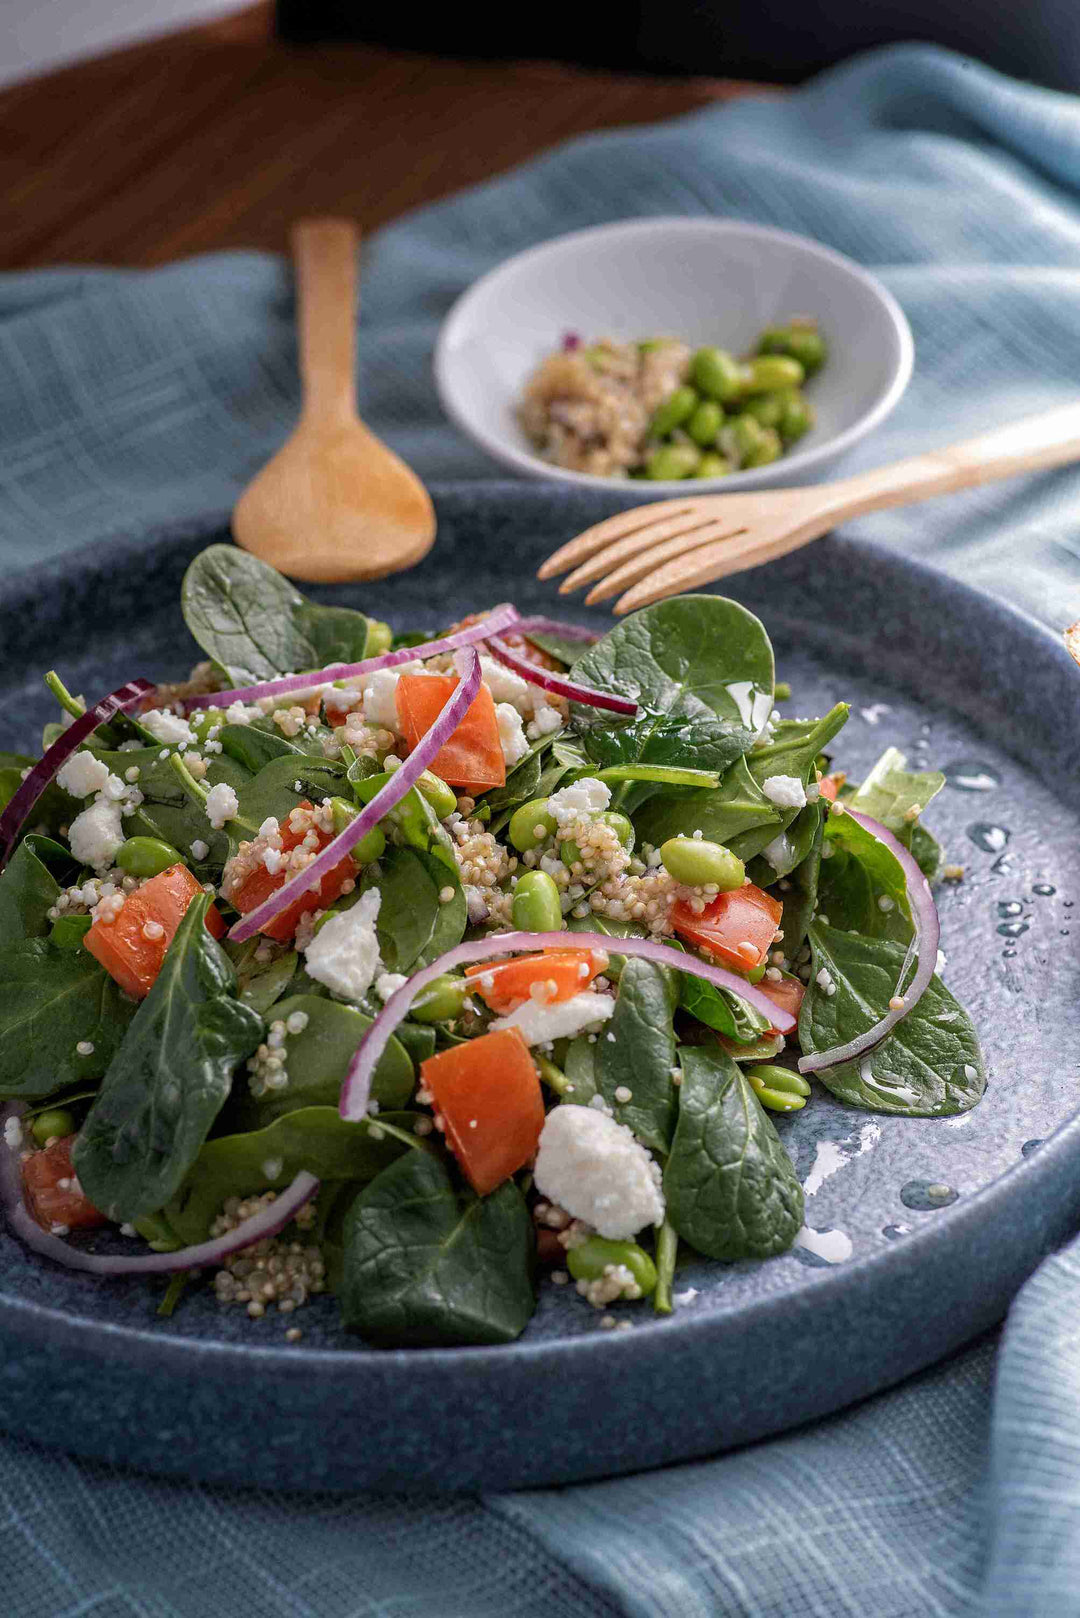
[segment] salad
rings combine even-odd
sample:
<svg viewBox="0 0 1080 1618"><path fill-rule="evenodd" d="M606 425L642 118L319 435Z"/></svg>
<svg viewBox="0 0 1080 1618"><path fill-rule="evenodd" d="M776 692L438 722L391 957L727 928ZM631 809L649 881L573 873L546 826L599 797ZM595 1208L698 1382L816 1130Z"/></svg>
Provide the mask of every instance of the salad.
<svg viewBox="0 0 1080 1618"><path fill-rule="evenodd" d="M216 544L194 559L182 585L183 616L207 658L182 685L132 681L90 705L48 674L58 708L39 760L0 754L0 1102L0 1197L11 1231L40 1255L97 1276L171 1276L164 1310L190 1285L211 1285L222 1306L261 1320L294 1315L315 1293L332 1292L345 1324L374 1346L507 1343L526 1327L540 1285L564 1286L604 1326L670 1312L679 1255L767 1260L791 1247L803 1224L803 1194L781 1133L819 1084L852 1107L921 1117L965 1112L980 1100L986 1076L973 1024L936 974L939 928L930 882L949 871L921 813L944 783L890 748L859 784L846 779L834 752L849 710L786 718L766 628L737 602L705 594L661 601L602 635L497 606L447 630L398 632L356 610L315 604L247 552Z"/></svg>

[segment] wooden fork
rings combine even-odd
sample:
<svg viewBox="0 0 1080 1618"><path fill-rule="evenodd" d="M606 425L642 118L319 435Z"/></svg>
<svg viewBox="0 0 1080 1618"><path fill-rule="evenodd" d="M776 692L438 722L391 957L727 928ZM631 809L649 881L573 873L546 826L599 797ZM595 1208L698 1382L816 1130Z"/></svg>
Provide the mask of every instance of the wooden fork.
<svg viewBox="0 0 1080 1618"><path fill-rule="evenodd" d="M1023 473L1050 468L1080 459L1080 403L1073 403L943 448L830 484L753 492L682 497L631 508L593 526L557 550L538 571L542 580L573 569L558 587L565 594L590 584L587 603L603 601L622 591L612 610L619 615L674 594L691 590L741 570L756 566L803 546L849 518Z"/></svg>

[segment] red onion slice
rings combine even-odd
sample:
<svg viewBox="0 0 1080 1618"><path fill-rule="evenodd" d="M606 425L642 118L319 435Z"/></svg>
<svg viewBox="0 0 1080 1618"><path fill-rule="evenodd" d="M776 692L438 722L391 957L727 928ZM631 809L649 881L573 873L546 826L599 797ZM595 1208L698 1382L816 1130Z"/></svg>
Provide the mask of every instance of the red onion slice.
<svg viewBox="0 0 1080 1618"><path fill-rule="evenodd" d="M638 705L629 699L598 691L535 665L517 655L501 639L493 638L489 641L489 648L494 657L525 679L543 690L583 705L607 710L631 718L638 713Z"/></svg>
<svg viewBox="0 0 1080 1618"><path fill-rule="evenodd" d="M532 634L546 634L568 642L579 642L583 644L594 644L603 637L602 632L541 615L532 615L519 619L515 625L515 632L523 635L527 638Z"/></svg>
<svg viewBox="0 0 1080 1618"><path fill-rule="evenodd" d="M412 977L387 1002L363 1038L351 1062L342 1086L340 1111L343 1118L353 1122L366 1116L373 1073L394 1031L404 1019L416 995L434 979L457 965L492 959L499 955L550 949L593 950L643 958L705 980L734 993L768 1018L771 1026L786 1034L794 1030L796 1020L743 978L653 939L565 931L537 933L514 931L459 944Z"/></svg>
<svg viewBox="0 0 1080 1618"><path fill-rule="evenodd" d="M19 833L38 799L79 745L103 724L139 705L155 688L151 682L139 677L116 689L75 718L31 769L0 816L0 871L13 851Z"/></svg>
<svg viewBox="0 0 1080 1618"><path fill-rule="evenodd" d="M431 727L387 783L348 826L325 847L314 860L261 904L241 918L230 930L229 938L238 942L250 937L314 886L401 800L456 730L479 691L481 676L479 656L473 647L455 653L459 682Z"/></svg>
<svg viewBox="0 0 1080 1618"><path fill-rule="evenodd" d="M936 966L940 937L940 924L930 886L914 858L901 842L878 821L864 814L844 809L851 817L892 853L903 868L912 912L915 934L902 966L895 994L903 998L903 1006L894 1009L864 1033L844 1045L802 1057L797 1064L801 1073L814 1073L851 1061L876 1048L915 1006L932 979ZM907 991L902 988L913 957L917 958L915 975Z"/></svg>
<svg viewBox="0 0 1080 1618"><path fill-rule="evenodd" d="M300 690L308 690L337 679L361 675L465 648L483 641L502 630L517 626L518 615L513 605L505 604L494 609L481 622L437 639L351 664L334 664L319 670L187 699L182 704L185 714L211 707L226 707L237 701L252 703L262 698Z"/></svg>
<svg viewBox="0 0 1080 1618"><path fill-rule="evenodd" d="M70 1246L66 1241L44 1230L31 1215L24 1200L18 1150L8 1145L6 1139L0 1141L0 1206L6 1216L8 1227L26 1246L68 1268L108 1277L161 1274L216 1266L233 1254L281 1231L319 1188L318 1178L302 1170L283 1193L227 1234L171 1253L149 1252L132 1257L89 1253ZM0 1114L0 1127L22 1112L18 1105L7 1105Z"/></svg>

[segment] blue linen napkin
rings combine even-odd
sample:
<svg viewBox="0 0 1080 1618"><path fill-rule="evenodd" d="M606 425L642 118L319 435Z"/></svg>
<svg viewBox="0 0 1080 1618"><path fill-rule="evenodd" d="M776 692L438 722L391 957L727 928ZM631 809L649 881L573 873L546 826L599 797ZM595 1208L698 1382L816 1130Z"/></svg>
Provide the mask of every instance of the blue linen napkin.
<svg viewBox="0 0 1080 1618"><path fill-rule="evenodd" d="M706 1618L710 1614L1051 1617L1080 1614L1080 1242L1047 1261L1020 1294L1005 1329L910 1382L854 1409L732 1456L611 1482L478 1500L299 1497L149 1480L0 1438L0 1549L8 1608L20 1618L377 1618ZM893 419L850 460L854 470L1074 398L1080 357L1080 101L1010 81L939 50L903 46L836 68L790 98L741 101L662 126L582 139L496 182L405 218L375 239L364 274L362 412L430 480L494 477L496 470L441 420L430 386L430 351L438 322L456 293L499 259L561 231L635 214L730 214L812 234L876 269L903 303L917 336L917 376ZM5 578L117 535L221 513L290 428L297 404L291 296L284 267L263 255L230 253L149 272L52 271L0 279L0 554ZM1080 468L862 520L862 536L903 547L1059 626L1080 615Z"/></svg>

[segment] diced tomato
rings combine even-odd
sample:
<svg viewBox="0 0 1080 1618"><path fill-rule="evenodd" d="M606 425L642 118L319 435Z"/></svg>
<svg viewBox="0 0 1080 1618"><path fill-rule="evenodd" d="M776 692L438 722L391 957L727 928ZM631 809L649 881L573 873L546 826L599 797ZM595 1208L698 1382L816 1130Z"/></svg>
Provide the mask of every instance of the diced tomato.
<svg viewBox="0 0 1080 1618"><path fill-rule="evenodd" d="M837 799L839 787L842 783L842 778L838 778L831 775L823 775L819 780L820 795L831 802Z"/></svg>
<svg viewBox="0 0 1080 1618"><path fill-rule="evenodd" d="M258 930L278 942L286 942L291 939L303 915L317 909L326 909L341 895L349 881L355 881L357 868L352 858L346 855L325 874L319 882ZM285 870L272 874L260 862L231 894L231 902L242 915L254 910L290 879ZM281 849L287 854L302 842L309 828L295 828L289 815L281 825ZM319 851L332 840L332 833L323 831L314 828ZM313 807L309 800L302 800L297 807L310 811Z"/></svg>
<svg viewBox="0 0 1080 1618"><path fill-rule="evenodd" d="M502 1029L452 1047L421 1062L422 1084L431 1093L436 1112L442 1121L447 1142L469 1183L479 1195L487 1194L531 1160L537 1149L545 1115L539 1077L526 1043L517 1029Z"/></svg>
<svg viewBox="0 0 1080 1618"><path fill-rule="evenodd" d="M587 988L608 963L606 955L587 950L551 950L542 954L486 964L480 963L465 968L472 987L491 1009L501 1014L511 1011L529 998L534 984L546 984L545 1003L565 1001Z"/></svg>
<svg viewBox="0 0 1080 1618"><path fill-rule="evenodd" d="M797 1022L805 992L805 986L797 977L783 976L778 982L765 978L758 983L757 988L771 1001L782 1010L788 1012Z"/></svg>
<svg viewBox="0 0 1080 1618"><path fill-rule="evenodd" d="M72 1135L55 1141L44 1149L32 1153L22 1161L22 1175L25 1199L30 1212L38 1224L48 1231L55 1225L62 1225L71 1230L97 1227L109 1222L83 1193L76 1177L71 1155L76 1136Z"/></svg>
<svg viewBox="0 0 1080 1618"><path fill-rule="evenodd" d="M449 740L439 751L429 766L432 772L451 785L474 794L505 784L506 772L494 702L489 688L482 684L478 694ZM395 703L401 729L411 751L431 728L458 683L456 676L404 674L399 678L395 690Z"/></svg>
<svg viewBox="0 0 1080 1618"><path fill-rule="evenodd" d="M113 921L96 920L83 937L83 944L128 994L141 999L149 993L164 961L166 952L190 904L204 892L196 877L179 862L155 876L126 898L122 908ZM206 928L217 938L225 931L223 919L213 904L206 915Z"/></svg>
<svg viewBox="0 0 1080 1618"><path fill-rule="evenodd" d="M752 883L747 883L742 888L720 894L702 911L696 914L687 901L678 900L670 913L674 928L683 938L744 973L756 969L764 962L782 917L782 905Z"/></svg>

